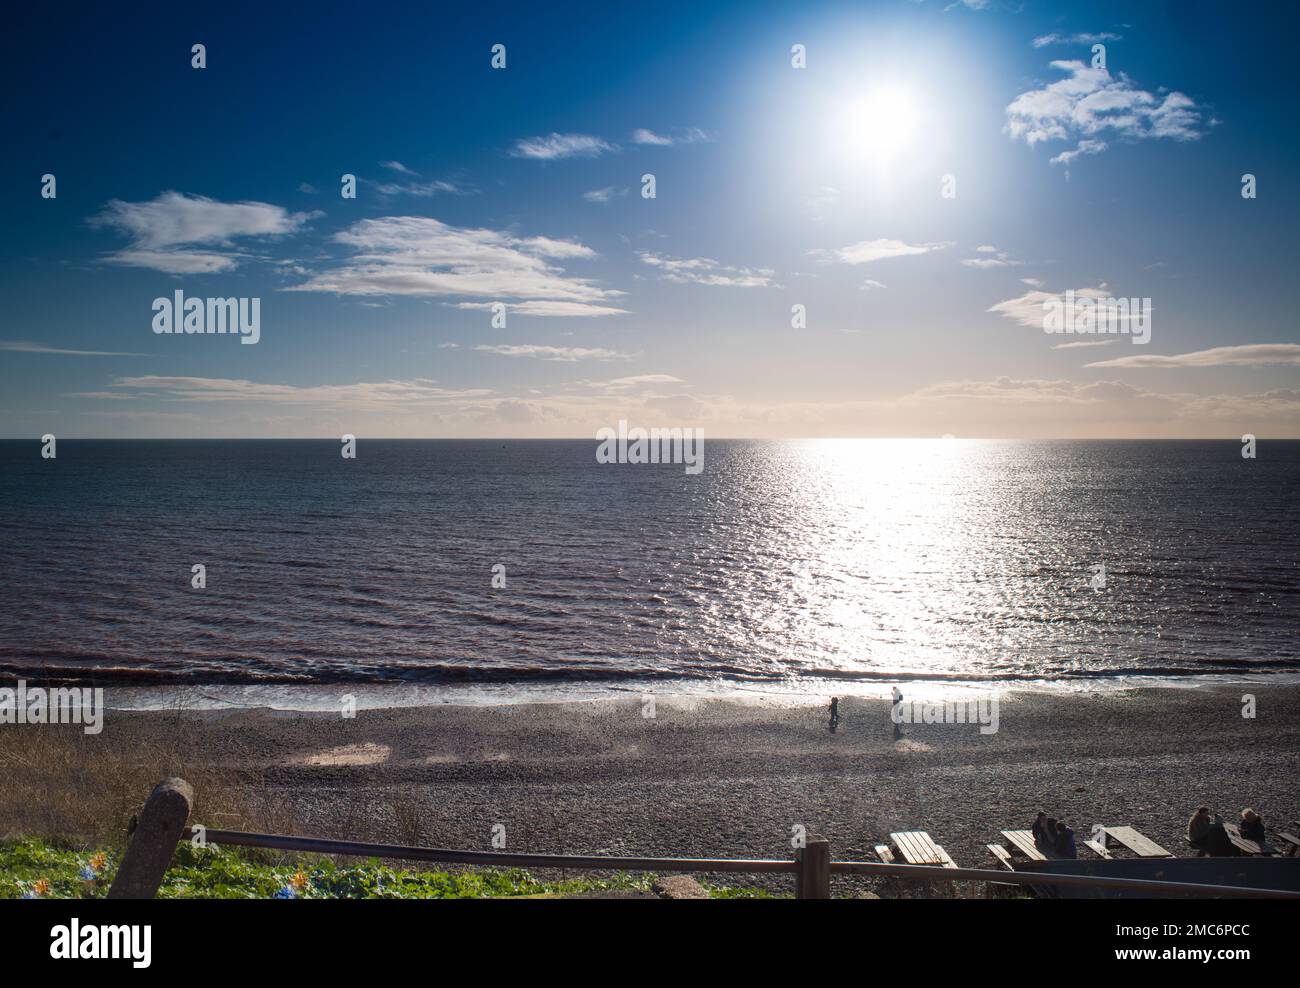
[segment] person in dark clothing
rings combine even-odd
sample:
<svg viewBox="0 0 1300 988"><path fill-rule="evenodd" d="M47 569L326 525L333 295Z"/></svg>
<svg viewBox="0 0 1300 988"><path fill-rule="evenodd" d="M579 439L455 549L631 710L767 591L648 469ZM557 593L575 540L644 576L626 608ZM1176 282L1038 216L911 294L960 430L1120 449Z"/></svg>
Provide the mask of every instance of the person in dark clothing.
<svg viewBox="0 0 1300 988"><path fill-rule="evenodd" d="M1058 839L1057 819L1052 817L1047 817L1045 821L1040 841L1036 842L1040 850L1050 851L1054 853Z"/></svg>
<svg viewBox="0 0 1300 988"><path fill-rule="evenodd" d="M1031 828L1031 834L1036 845L1044 840L1046 822L1047 818L1045 812L1039 811Z"/></svg>
<svg viewBox="0 0 1300 988"><path fill-rule="evenodd" d="M1057 838L1055 846L1056 853L1063 858L1074 859L1078 857L1077 847L1075 841L1075 832L1064 819L1057 820Z"/></svg>
<svg viewBox="0 0 1300 988"><path fill-rule="evenodd" d="M1187 838L1190 844L1203 854L1211 856L1236 856L1240 853L1227 834L1220 816L1211 812L1208 806L1200 806L1190 820L1187 829Z"/></svg>
<svg viewBox="0 0 1300 988"><path fill-rule="evenodd" d="M832 733L836 732L839 720L838 697L832 697L830 707L830 730Z"/></svg>
<svg viewBox="0 0 1300 988"><path fill-rule="evenodd" d="M1243 837L1261 843L1266 843L1266 833L1261 816L1252 809L1248 808L1243 810L1241 816L1240 831Z"/></svg>

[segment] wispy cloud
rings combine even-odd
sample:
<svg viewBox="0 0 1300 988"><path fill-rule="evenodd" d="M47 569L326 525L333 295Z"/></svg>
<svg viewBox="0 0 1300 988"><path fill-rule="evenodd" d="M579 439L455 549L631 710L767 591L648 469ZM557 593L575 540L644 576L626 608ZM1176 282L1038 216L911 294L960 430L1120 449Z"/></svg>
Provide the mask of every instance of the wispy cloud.
<svg viewBox="0 0 1300 988"><path fill-rule="evenodd" d="M1042 329L1044 322L1044 303L1053 302L1064 305L1067 293L1053 293L1036 289L1016 298L1005 300L990 307L987 311L998 313L1025 326ZM1096 288L1084 288L1074 289L1073 293L1076 298L1103 300L1115 295L1104 284ZM1126 318L1117 314L1115 318Z"/></svg>
<svg viewBox="0 0 1300 988"><path fill-rule="evenodd" d="M806 252L811 256L821 261L851 264L859 264L900 257L921 255L954 246L953 242L945 242L910 244L903 241L890 239L867 240L835 249L813 249Z"/></svg>
<svg viewBox="0 0 1300 988"><path fill-rule="evenodd" d="M641 249L637 254L644 263L658 269L663 280L678 283L690 283L726 287L772 287L775 271L767 268L755 269L728 266L710 258L677 258Z"/></svg>
<svg viewBox="0 0 1300 988"><path fill-rule="evenodd" d="M584 192L582 198L588 202L600 204L608 203L612 198L625 196L627 193L627 188L604 187L606 188L597 189Z"/></svg>
<svg viewBox="0 0 1300 988"><path fill-rule="evenodd" d="M484 397L494 393L484 389L448 389L436 386L436 382L430 379L392 380L374 383L304 386L260 383L245 379L230 379L183 376L138 376L117 378L112 386L132 392L138 397L194 402L260 402L284 404L345 404L363 407L405 406L409 404Z"/></svg>
<svg viewBox="0 0 1300 988"><path fill-rule="evenodd" d="M393 160L388 161L382 161L378 163L383 167L396 172L410 176L416 176L418 173L414 171L399 161Z"/></svg>
<svg viewBox="0 0 1300 988"><path fill-rule="evenodd" d="M506 345L478 345L473 349L509 357L521 357L563 362L573 362L583 360L604 360L627 359L628 355L602 348L561 347L531 344L517 345Z"/></svg>
<svg viewBox="0 0 1300 988"><path fill-rule="evenodd" d="M639 128L632 133L631 138L632 142L639 145L668 146L692 144L706 142L711 140L711 136L701 129L693 127L673 131L668 134L660 134L645 128Z"/></svg>
<svg viewBox="0 0 1300 988"><path fill-rule="evenodd" d="M984 269L1002 268L1020 266L1022 262L1012 259L1008 252L1000 250L996 247L991 245L982 245L976 248L976 253L982 256L964 259L960 263L965 266Z"/></svg>
<svg viewBox="0 0 1300 988"><path fill-rule="evenodd" d="M1054 32L1033 38L1033 48L1040 48L1053 45L1087 45L1122 40L1124 36L1109 32L1079 32L1071 34L1058 32Z"/></svg>
<svg viewBox="0 0 1300 988"><path fill-rule="evenodd" d="M147 268L171 274L213 273L232 269L248 256L233 248L236 238L274 238L294 233L319 213L291 213L279 206L255 201L228 203L201 196L168 191L151 201L141 202L110 201L103 211L89 220L91 226L111 229L131 237L130 248L105 255L109 262L122 265ZM195 250L195 245L202 245L207 249Z"/></svg>
<svg viewBox="0 0 1300 988"><path fill-rule="evenodd" d="M507 305L508 312L513 315L523 315L549 317L596 317L612 315L627 314L627 310L621 308L583 303L554 300L532 300L511 303ZM464 302L455 304L456 308L471 310L490 310L495 303L491 302Z"/></svg>
<svg viewBox="0 0 1300 988"><path fill-rule="evenodd" d="M556 261L593 259L596 253L579 242L542 237L526 237L487 229L454 227L428 217L396 216L363 220L335 236L335 240L356 252L352 258L338 267L316 273L304 283L285 290L350 295L396 295L434 297L457 297L484 302L504 300L563 302L604 309L586 311L588 315L611 314L607 301L624 293L599 287L593 281L568 274ZM576 314L579 309L571 307L565 314Z"/></svg>
<svg viewBox="0 0 1300 988"><path fill-rule="evenodd" d="M108 357L134 357L149 356L144 353L105 351L83 350L60 348L27 341L0 341L0 350L40 354L75 356Z"/></svg>
<svg viewBox="0 0 1300 988"><path fill-rule="evenodd" d="M598 137L584 134L568 134L552 133L548 135L521 139L517 141L511 152L512 156L540 160L555 160L574 157L594 157L619 150L617 146Z"/></svg>
<svg viewBox="0 0 1300 988"><path fill-rule="evenodd" d="M1287 365L1292 366L1300 365L1300 344L1248 344L1236 346L1227 346L1175 355L1145 355L1124 357L1090 363L1084 366L1091 367L1130 368L1195 368L1229 366Z"/></svg>
<svg viewBox="0 0 1300 988"><path fill-rule="evenodd" d="M1116 342L1114 338L1108 338L1106 339L1069 342L1055 345L1050 349L1057 350L1062 350L1106 346Z"/></svg>

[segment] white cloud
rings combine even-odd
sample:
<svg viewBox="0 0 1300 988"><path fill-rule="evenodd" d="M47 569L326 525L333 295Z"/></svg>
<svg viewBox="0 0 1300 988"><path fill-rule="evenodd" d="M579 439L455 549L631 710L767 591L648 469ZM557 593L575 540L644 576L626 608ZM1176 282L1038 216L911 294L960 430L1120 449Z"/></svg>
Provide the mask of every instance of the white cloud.
<svg viewBox="0 0 1300 988"><path fill-rule="evenodd" d="M1042 329L1044 318L1044 303L1054 301L1064 305L1066 300L1066 293L1052 293L1039 290L1035 290L1013 299L1009 299L995 304L986 311L998 313L1029 327ZM1105 299L1113 296L1104 285L1097 288L1082 288L1074 290L1074 295L1078 298Z"/></svg>
<svg viewBox="0 0 1300 988"><path fill-rule="evenodd" d="M523 345L477 345L475 350L511 357L524 357L563 362L573 362L581 360L602 360L625 359L627 355L601 348L561 347L542 345L527 344Z"/></svg>
<svg viewBox="0 0 1300 988"><path fill-rule="evenodd" d="M647 129L642 128L633 132L632 137L633 142L639 144L663 146L671 146L673 142L672 138L658 135Z"/></svg>
<svg viewBox="0 0 1300 988"><path fill-rule="evenodd" d="M485 302L514 300L576 303L583 306L605 307L604 311L589 311L585 314L609 314L607 301L624 293L599 287L589 279L569 275L554 261L594 259L596 253L581 243L544 237L523 237L493 230L454 227L428 217L399 216L362 220L335 236L336 241L354 250L354 256L340 267L318 272L302 284L285 290L354 295L397 295L431 297L459 297ZM577 314L577 308L570 308L566 314Z"/></svg>
<svg viewBox="0 0 1300 988"><path fill-rule="evenodd" d="M879 281L872 279L866 279L860 287L861 290L870 291L875 290L886 289L887 285Z"/></svg>
<svg viewBox="0 0 1300 988"><path fill-rule="evenodd" d="M915 245L892 239L879 239L868 241L863 241L837 249L813 249L806 253L822 261L832 261L849 264L859 264L897 257L921 255L953 246L953 242L924 243Z"/></svg>
<svg viewBox="0 0 1300 988"><path fill-rule="evenodd" d="M773 287L774 269L754 269L728 266L710 258L676 258L641 249L637 254L644 263L658 269L663 280L678 283L689 283L725 287Z"/></svg>
<svg viewBox="0 0 1300 988"><path fill-rule="evenodd" d="M0 341L0 350L40 354L55 355L84 356L103 357L146 356L149 354L141 353L105 351L81 350L60 348L28 341Z"/></svg>
<svg viewBox="0 0 1300 988"><path fill-rule="evenodd" d="M517 140L511 153L513 156L541 160L554 160L573 157L593 157L618 150L617 146L593 135L552 133L548 135Z"/></svg>
<svg viewBox="0 0 1300 988"><path fill-rule="evenodd" d="M288 404L345 404L359 407L398 406L428 402L485 397L494 393L483 389L448 389L436 387L436 382L428 379L392 380L378 383L302 386L258 383L245 379L229 379L176 376L140 376L117 378L112 387L134 391L138 397L195 402L244 402Z"/></svg>
<svg viewBox="0 0 1300 988"><path fill-rule="evenodd" d="M961 260L962 265L981 269L1002 268L1016 266L1020 266L1022 262L1012 259L1007 251L1002 251L991 245L981 245L976 248L976 252L986 256Z"/></svg>
<svg viewBox="0 0 1300 988"><path fill-rule="evenodd" d="M419 182L375 182L366 180L366 184L374 188L379 194L388 196L401 195L409 195L422 198L428 198L438 195L464 195L469 193L468 189L447 180L434 180Z"/></svg>
<svg viewBox="0 0 1300 988"><path fill-rule="evenodd" d="M507 304L508 312L512 315L524 315L550 317L597 317L611 315L626 314L627 310L615 307L573 302L552 300L532 300ZM487 310L497 303L487 302L465 302L456 304L456 308Z"/></svg>
<svg viewBox="0 0 1300 988"><path fill-rule="evenodd" d="M663 146L670 146L705 142L711 139L707 133L699 128L689 128L676 130L670 135L663 135L644 128L639 128L632 133L631 138L633 143L642 145Z"/></svg>
<svg viewBox="0 0 1300 988"><path fill-rule="evenodd" d="M294 233L318 213L291 213L279 206L255 201L225 203L206 197L169 191L148 202L110 201L101 213L89 219L92 226L112 229L131 238L131 247L105 256L110 262L128 266L143 267L170 273L209 273L230 270L250 255L234 250L234 239L278 237ZM204 245L207 250L193 250L190 245Z"/></svg>
<svg viewBox="0 0 1300 988"><path fill-rule="evenodd" d="M1068 164L1079 156L1100 153L1108 148L1108 144L1104 141L1093 139L1085 139L1080 141L1075 149L1063 151L1050 159L1050 164Z"/></svg>
<svg viewBox="0 0 1300 988"><path fill-rule="evenodd" d="M1083 32L1068 34L1053 32L1033 38L1033 48L1040 48L1052 45L1070 44L1081 45L1091 45L1096 43L1122 40L1124 36L1108 32L1099 32L1095 33Z"/></svg>
<svg viewBox="0 0 1300 988"><path fill-rule="evenodd" d="M407 176L415 176L419 174L398 161L392 160L390 161L383 161L379 162L380 166Z"/></svg>
<svg viewBox="0 0 1300 988"><path fill-rule="evenodd" d="M625 196L627 193L627 188L619 189L611 186L599 189L591 190L584 193L582 198L588 202L601 204L609 202L612 198Z"/></svg>
<svg viewBox="0 0 1300 988"><path fill-rule="evenodd" d="M1087 367L1139 368L1168 368L1279 365L1300 366L1300 344L1249 344L1247 345L1227 346L1175 355L1139 355L1089 363Z"/></svg>
<svg viewBox="0 0 1300 988"><path fill-rule="evenodd" d="M1052 140L1077 141L1076 149L1053 158L1055 163L1067 163L1079 154L1097 154L1107 146L1105 136L1131 140L1167 138L1180 141L1192 141L1203 135L1202 108L1182 92L1161 90L1161 96L1135 87L1126 75L1112 76L1106 68L1091 68L1080 60L1053 61L1050 66L1069 75L1043 88L1020 93L1007 107L1006 132L1014 139L1023 139L1030 146Z"/></svg>
<svg viewBox="0 0 1300 988"><path fill-rule="evenodd" d="M1115 338L1107 338L1109 339L1068 342L1055 345L1050 349L1056 350L1060 350L1106 346L1115 342Z"/></svg>

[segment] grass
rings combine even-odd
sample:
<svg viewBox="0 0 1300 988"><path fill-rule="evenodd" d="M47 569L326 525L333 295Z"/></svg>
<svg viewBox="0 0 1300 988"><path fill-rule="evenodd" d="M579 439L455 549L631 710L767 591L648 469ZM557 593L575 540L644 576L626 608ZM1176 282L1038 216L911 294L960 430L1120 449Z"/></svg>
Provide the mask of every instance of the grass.
<svg viewBox="0 0 1300 988"><path fill-rule="evenodd" d="M178 848L158 896L162 899L216 898L221 899L296 898L309 899L418 899L560 897L599 891L650 891L652 874L618 874L610 878L582 877L559 881L542 881L522 869L476 869L452 872L397 869L372 859L362 864L341 865L326 857L296 856L273 863L253 859L240 850L214 847L197 848L183 842ZM39 838L0 841L0 899L31 897L64 899L104 898L121 858L117 849L93 850L59 846ZM759 890L727 887L708 887L713 898L768 898L768 894Z"/></svg>

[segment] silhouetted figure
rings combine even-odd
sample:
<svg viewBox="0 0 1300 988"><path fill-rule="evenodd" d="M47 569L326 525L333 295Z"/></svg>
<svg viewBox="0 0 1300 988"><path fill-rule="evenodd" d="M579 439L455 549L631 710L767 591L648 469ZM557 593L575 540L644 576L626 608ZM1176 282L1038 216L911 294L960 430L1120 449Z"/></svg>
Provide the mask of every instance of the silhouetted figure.
<svg viewBox="0 0 1300 988"><path fill-rule="evenodd" d="M1187 837L1190 844L1202 854L1212 856L1237 856L1239 852L1226 832L1221 817L1216 814L1212 815L1208 806L1200 806L1188 822Z"/></svg>
<svg viewBox="0 0 1300 988"><path fill-rule="evenodd" d="M1044 823L1041 840L1036 842L1039 849L1045 851L1055 853L1059 837L1057 826L1057 819L1053 817L1047 817Z"/></svg>
<svg viewBox="0 0 1300 988"><path fill-rule="evenodd" d="M838 697L832 697L830 705L830 731L834 734L837 730L839 719Z"/></svg>
<svg viewBox="0 0 1300 988"><path fill-rule="evenodd" d="M1243 837L1261 843L1266 843L1266 835L1262 817L1252 809L1248 808L1243 810L1241 816L1240 831Z"/></svg>
<svg viewBox="0 0 1300 988"><path fill-rule="evenodd" d="M894 732L894 740L896 741L901 739L903 735L901 730L902 710L903 695L896 686L892 688L894 706L891 718L893 722Z"/></svg>
<svg viewBox="0 0 1300 988"><path fill-rule="evenodd" d="M1036 845L1042 842L1045 838L1045 830L1047 817L1044 811L1039 811L1031 828L1031 834Z"/></svg>
<svg viewBox="0 0 1300 988"><path fill-rule="evenodd" d="M1074 859L1078 857L1077 847L1075 840L1075 831L1062 819L1057 821L1057 838L1055 844L1055 851L1060 858Z"/></svg>

